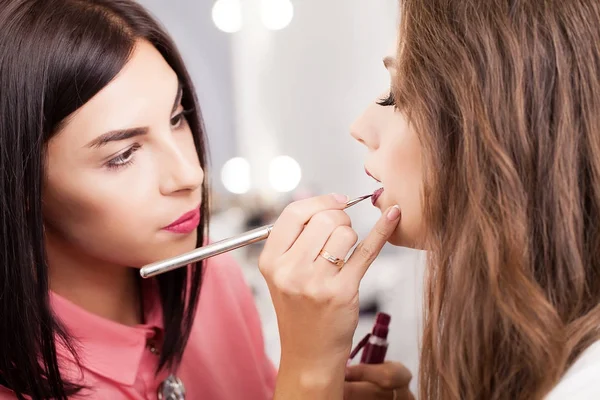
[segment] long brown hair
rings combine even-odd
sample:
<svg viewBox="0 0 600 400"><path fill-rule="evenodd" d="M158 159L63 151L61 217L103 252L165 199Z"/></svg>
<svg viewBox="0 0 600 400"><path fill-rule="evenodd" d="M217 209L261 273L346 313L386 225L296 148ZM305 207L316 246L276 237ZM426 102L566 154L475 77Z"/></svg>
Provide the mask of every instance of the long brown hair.
<svg viewBox="0 0 600 400"><path fill-rule="evenodd" d="M426 292L425 319L420 368L420 398L425 399L528 399L544 397L583 350L600 336L600 4L595 0L403 0L397 70L393 91L397 106L406 114L423 145L425 176L423 199L430 251Z"/></svg>

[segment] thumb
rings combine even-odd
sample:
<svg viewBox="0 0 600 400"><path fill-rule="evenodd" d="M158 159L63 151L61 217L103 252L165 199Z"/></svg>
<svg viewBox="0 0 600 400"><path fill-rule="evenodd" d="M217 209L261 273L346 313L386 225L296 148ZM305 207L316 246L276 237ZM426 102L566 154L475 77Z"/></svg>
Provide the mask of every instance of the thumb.
<svg viewBox="0 0 600 400"><path fill-rule="evenodd" d="M387 362L380 364L361 364L348 366L346 370L346 381L355 382L359 381L372 383L384 389L395 389L408 386L412 378L412 374L405 366L400 363L394 362Z"/></svg>
<svg viewBox="0 0 600 400"><path fill-rule="evenodd" d="M340 275L345 275L349 281L358 285L366 272L398 225L400 219L401 213L398 206L394 206L387 209L382 215L363 242L358 245L340 272Z"/></svg>

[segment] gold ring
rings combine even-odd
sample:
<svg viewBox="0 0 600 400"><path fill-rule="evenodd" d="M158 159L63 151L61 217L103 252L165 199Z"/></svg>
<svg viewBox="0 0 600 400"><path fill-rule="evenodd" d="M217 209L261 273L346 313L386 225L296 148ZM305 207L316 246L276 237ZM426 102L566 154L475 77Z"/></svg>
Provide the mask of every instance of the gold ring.
<svg viewBox="0 0 600 400"><path fill-rule="evenodd" d="M322 257L339 268L343 267L345 263L345 260L343 259L338 258L330 254L330 253L323 249L319 254Z"/></svg>

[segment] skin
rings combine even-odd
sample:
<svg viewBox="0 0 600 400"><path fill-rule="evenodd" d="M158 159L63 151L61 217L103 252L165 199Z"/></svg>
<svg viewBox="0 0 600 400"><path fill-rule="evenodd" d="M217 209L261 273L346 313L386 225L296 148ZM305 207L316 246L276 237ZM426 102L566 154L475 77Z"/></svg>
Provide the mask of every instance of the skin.
<svg viewBox="0 0 600 400"><path fill-rule="evenodd" d="M358 237L347 214L343 210L348 197L336 195L321 196L296 202L287 207L277 221L260 257L259 266L268 284L277 314L282 348L281 365L274 399L281 400L308 398L328 400L346 398L355 377L370 376L369 382L372 386L363 389L386 399L414 399L408 388L412 376L401 364L387 363L377 366L358 366L344 372L358 320L360 280L387 241L394 245L414 246L421 241L423 229L421 210L422 179L420 142L404 116L392 106L383 106L375 103L366 109L351 128L352 136L368 149L365 169L386 188L375 204L383 213L368 236L360 243L341 269L318 254L324 249L337 258L346 259ZM394 60L388 57L383 61L393 80L395 78Z"/></svg>
<svg viewBox="0 0 600 400"><path fill-rule="evenodd" d="M139 42L129 61L115 79L70 117L59 132L49 141L47 153L47 173L43 195L43 206L51 289L69 300L98 315L129 325L140 322L137 287L134 267L191 250L196 245L196 233L178 234L162 229L190 210L199 207L204 174L195 151L192 133L185 119L178 94L179 78L150 43ZM99 145L92 145L106 133L130 128L145 128L144 134Z"/></svg>
<svg viewBox="0 0 600 400"><path fill-rule="evenodd" d="M354 123L351 128L351 136L365 146L368 151L365 161L365 168L375 180L380 181L384 191L375 204L381 211L395 204L399 205L402 211L402 222L389 239L389 243L399 246L418 248L423 240L422 202L421 197L423 176L421 158L421 146L418 136L407 120L403 113L391 106L381 106L374 101ZM393 81L396 77L395 59L387 56L384 60L384 65ZM382 99L388 97L389 91L382 95Z"/></svg>
<svg viewBox="0 0 600 400"><path fill-rule="evenodd" d="M182 115L183 109L179 101L177 76L154 47L145 42L139 42L130 60L114 80L69 118L48 144L43 199L44 225L49 266L51 290L90 312L122 324L133 325L143 322L136 269L145 264L189 251L196 246L196 231L186 234L174 233L163 229L188 211L199 208L204 174L196 154L191 130ZM397 362L376 366L359 366L348 369L348 382L340 387L346 399L392 399L394 388L404 387L411 374ZM142 128L143 134L95 146L109 131Z"/></svg>

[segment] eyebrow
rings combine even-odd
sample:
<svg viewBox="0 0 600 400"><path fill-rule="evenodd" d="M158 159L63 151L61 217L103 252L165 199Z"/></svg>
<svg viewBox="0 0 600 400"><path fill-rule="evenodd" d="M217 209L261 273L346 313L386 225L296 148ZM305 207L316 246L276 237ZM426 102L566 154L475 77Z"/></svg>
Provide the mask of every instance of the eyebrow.
<svg viewBox="0 0 600 400"><path fill-rule="evenodd" d="M395 58L390 56L384 57L383 62L383 63L386 69L390 69L389 68L394 66L395 62Z"/></svg>
<svg viewBox="0 0 600 400"><path fill-rule="evenodd" d="M100 148L113 141L120 141L147 134L149 127L135 127L137 128L123 129L110 131L99 136L85 146L89 148ZM181 101L183 93L183 85L179 82L176 96L172 107L171 114L177 109Z"/></svg>

